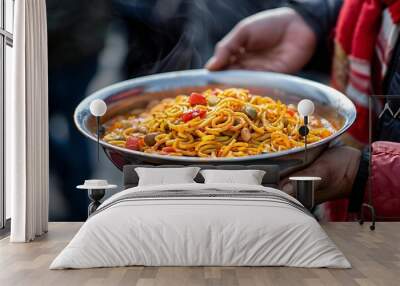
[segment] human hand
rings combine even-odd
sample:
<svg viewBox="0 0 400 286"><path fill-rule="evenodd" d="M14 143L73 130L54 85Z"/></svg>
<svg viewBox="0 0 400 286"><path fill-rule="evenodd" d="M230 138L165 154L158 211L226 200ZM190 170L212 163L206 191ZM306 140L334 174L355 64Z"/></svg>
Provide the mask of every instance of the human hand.
<svg viewBox="0 0 400 286"><path fill-rule="evenodd" d="M322 181L315 181L315 203L318 204L327 201L341 198L345 198L349 196L358 170L361 154L361 152L357 149L349 147L334 147L325 152L313 163L305 169L290 175L291 176L314 176L321 177ZM288 177L281 182L280 187L283 191L291 195L294 195L294 191L293 186Z"/></svg>
<svg viewBox="0 0 400 286"><path fill-rule="evenodd" d="M293 9L285 7L266 11L258 13L247 18L238 23L233 30L229 33L217 44L214 56L206 63L206 68L210 70L236 69L266 70L275 72L292 73L299 71L311 58L316 47L316 37L313 31Z"/></svg>

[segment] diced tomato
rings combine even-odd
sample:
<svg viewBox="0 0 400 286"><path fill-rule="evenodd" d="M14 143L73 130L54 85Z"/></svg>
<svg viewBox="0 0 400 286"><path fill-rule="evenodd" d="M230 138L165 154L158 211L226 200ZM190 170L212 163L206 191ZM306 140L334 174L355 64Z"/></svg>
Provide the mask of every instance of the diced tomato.
<svg viewBox="0 0 400 286"><path fill-rule="evenodd" d="M196 105L207 105L207 101L205 97L202 94L193 92L189 97L188 102L189 100L189 104L193 106Z"/></svg>
<svg viewBox="0 0 400 286"><path fill-rule="evenodd" d="M125 144L125 147L129 149L138 151L139 150L144 146L144 142L143 138L132 136L130 138L129 136Z"/></svg>
<svg viewBox="0 0 400 286"><path fill-rule="evenodd" d="M171 153L176 152L176 149L173 147L165 147L161 149L163 150L162 151L167 153Z"/></svg>
<svg viewBox="0 0 400 286"><path fill-rule="evenodd" d="M204 110L199 110L198 112L198 116L202 119L206 117L207 112Z"/></svg>
<svg viewBox="0 0 400 286"><path fill-rule="evenodd" d="M296 114L295 113L293 110L289 109L287 109L287 113L292 117Z"/></svg>
<svg viewBox="0 0 400 286"><path fill-rule="evenodd" d="M185 123L195 118L195 117L199 117L203 119L204 118L206 117L206 113L208 113L204 110L194 110L187 112L183 114L182 114L181 118Z"/></svg>
<svg viewBox="0 0 400 286"><path fill-rule="evenodd" d="M187 112L183 114L182 114L181 118L185 123L193 119L193 113L191 112Z"/></svg>

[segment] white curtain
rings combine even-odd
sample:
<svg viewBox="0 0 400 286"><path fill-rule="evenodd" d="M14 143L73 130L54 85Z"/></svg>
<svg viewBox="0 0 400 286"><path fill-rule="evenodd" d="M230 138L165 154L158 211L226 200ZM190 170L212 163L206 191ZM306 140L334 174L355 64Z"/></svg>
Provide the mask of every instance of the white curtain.
<svg viewBox="0 0 400 286"><path fill-rule="evenodd" d="M11 233L10 242L28 242L47 231L48 225L48 86L47 53L47 30L45 0L16 0L15 4L14 33L14 46L13 50L14 64L12 88L13 91L11 97L6 98L6 159L6 187L11 189Z"/></svg>

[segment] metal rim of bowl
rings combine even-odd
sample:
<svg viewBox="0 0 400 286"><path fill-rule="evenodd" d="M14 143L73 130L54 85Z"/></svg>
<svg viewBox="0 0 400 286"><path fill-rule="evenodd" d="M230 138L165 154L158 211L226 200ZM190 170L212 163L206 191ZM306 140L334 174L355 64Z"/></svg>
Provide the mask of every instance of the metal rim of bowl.
<svg viewBox="0 0 400 286"><path fill-rule="evenodd" d="M97 138L88 130L82 127L79 121L79 114L88 108L92 100L99 98L104 100L111 95L122 91L126 91L126 87L138 86L153 81L173 79L182 76L204 76L216 74L231 74L238 73L250 75L266 76L275 77L288 80L313 87L322 91L335 94L341 98L341 100L346 102L347 106L350 106L350 116L346 117L343 126L330 136L319 141L308 144L308 150L328 143L342 134L349 129L356 119L356 110L354 104L345 95L334 89L323 84L295 76L277 73L256 71L239 70L235 70L212 72L202 69L196 70L188 70L156 74L127 80L110 85L93 93L80 102L76 108L74 114L74 122L79 131L85 136L93 141L97 142ZM221 163L272 159L303 152L305 147L297 147L282 151L240 157L218 158L200 157L178 156L164 155L132 150L116 146L100 140L100 144L104 147L120 151L120 152L147 158L190 163L195 163L201 161L208 162Z"/></svg>

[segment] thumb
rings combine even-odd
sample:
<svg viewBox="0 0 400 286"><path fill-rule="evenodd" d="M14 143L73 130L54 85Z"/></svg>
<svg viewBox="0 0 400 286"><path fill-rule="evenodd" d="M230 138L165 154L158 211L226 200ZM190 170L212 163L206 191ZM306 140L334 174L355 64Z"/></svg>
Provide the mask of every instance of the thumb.
<svg viewBox="0 0 400 286"><path fill-rule="evenodd" d="M241 25L237 25L234 29L223 38L216 46L214 54L206 64L205 67L210 70L218 70L222 69L231 64L231 59L237 56L241 56L239 54L244 52L243 44L244 45L248 36L245 28Z"/></svg>

